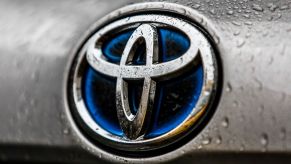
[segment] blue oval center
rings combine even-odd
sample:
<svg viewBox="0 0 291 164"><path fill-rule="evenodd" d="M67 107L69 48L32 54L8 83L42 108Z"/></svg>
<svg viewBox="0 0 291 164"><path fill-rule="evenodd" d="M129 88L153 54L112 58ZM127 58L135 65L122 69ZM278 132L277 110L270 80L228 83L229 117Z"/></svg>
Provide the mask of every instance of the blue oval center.
<svg viewBox="0 0 291 164"><path fill-rule="evenodd" d="M173 79L165 81L157 82L157 88L155 98L152 121L150 127L147 132L146 137L151 138L167 133L179 125L188 116L195 106L201 93L203 82L203 73L202 62L199 65L194 67L183 75ZM89 66L86 69L82 84L85 103L93 119L104 129L115 135L122 136L123 134L118 122L116 109L115 92L116 79L107 77L97 72ZM189 39L182 33L172 29L164 28L158 28L159 40L159 62L166 62L177 58L185 53L188 49L190 45ZM102 48L104 55L108 61L118 64L120 60L123 50L133 30L129 30L118 34L105 42ZM131 82L129 88L130 106L133 113L137 111L138 106L142 89L142 82L137 81L135 82ZM140 65L145 64L145 49L144 45L141 45L136 52L133 64Z"/></svg>

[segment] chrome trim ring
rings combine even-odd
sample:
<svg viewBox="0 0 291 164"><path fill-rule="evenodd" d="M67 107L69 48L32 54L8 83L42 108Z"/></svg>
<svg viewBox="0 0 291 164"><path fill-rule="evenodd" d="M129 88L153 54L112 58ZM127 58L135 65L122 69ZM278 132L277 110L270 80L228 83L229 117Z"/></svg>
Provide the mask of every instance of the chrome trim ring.
<svg viewBox="0 0 291 164"><path fill-rule="evenodd" d="M135 151L145 151L154 150L168 146L178 141L193 130L193 126L203 115L208 107L209 108L213 100L216 90L218 78L218 72L217 63L214 50L208 39L203 32L199 31L195 25L198 22L189 22L185 20L161 14L140 15L137 13L136 15L128 17L122 18L118 20L119 15L111 14L106 18L111 18L110 19L100 23L98 27L94 27L98 30L82 48L78 55L76 62L72 88L73 90L73 102L81 119L94 134L93 138L105 145L115 149L134 152ZM98 125L92 118L86 108L82 95L82 76L83 66L85 65L89 63L94 69L102 73L113 77L134 78L143 78L145 74L149 77L162 78L169 78L165 74L171 76L177 74L177 71L189 65L198 55L201 57L204 73L204 79L201 94L195 107L186 119L178 126L176 128L165 134L154 138L146 139L142 137L131 139L125 137L121 137L113 135ZM148 69L146 65L141 67L135 66L126 66L129 67L135 67L136 72L125 74L120 70L128 68L109 63L105 60L99 60L103 57L99 47L97 46L102 43L98 40L107 33L114 32L119 28L122 30L126 26L136 26L143 23L149 23L158 26L169 26L178 29L188 36L191 45L187 52L179 58L168 62L150 65L152 67L157 67L154 69ZM123 14L127 14L121 9L114 12L114 13L122 11ZM103 26L111 20L116 20L105 26ZM158 5L162 4L164 5L167 3L154 3ZM86 59L86 53L87 55L88 63ZM144 7L140 9L144 11ZM130 14L131 10L127 12ZM138 10L138 7L134 9Z"/></svg>

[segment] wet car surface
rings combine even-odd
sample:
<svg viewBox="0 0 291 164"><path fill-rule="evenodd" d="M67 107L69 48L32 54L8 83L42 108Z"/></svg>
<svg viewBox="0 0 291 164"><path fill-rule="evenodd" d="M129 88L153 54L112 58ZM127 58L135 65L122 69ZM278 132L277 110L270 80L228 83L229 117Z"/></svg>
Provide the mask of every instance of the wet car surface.
<svg viewBox="0 0 291 164"><path fill-rule="evenodd" d="M245 0L205 1L169 1L190 7L202 15L203 19L199 22L202 26L212 28L215 34L214 43L218 50L221 66L222 84L220 85L221 91L215 111L206 126L192 139L169 153L143 158L134 158L119 156L107 151L92 148L80 135L68 114L69 107L66 95L67 78L72 63L80 44L86 40L85 36L94 23L112 11L121 7L140 2L134 1L90 1L64 0L60 1L14 0L2 0L0 4L0 63L0 102L1 106L0 123L0 160L5 161L15 160L20 161L80 163L111 162L190 162L195 161L203 163L231 163L235 162L242 163L253 161L265 163L272 163L279 161L286 163L290 162L291 142L291 128L288 122L291 118L290 105L291 96L290 77L291 13L289 1L249 1Z"/></svg>

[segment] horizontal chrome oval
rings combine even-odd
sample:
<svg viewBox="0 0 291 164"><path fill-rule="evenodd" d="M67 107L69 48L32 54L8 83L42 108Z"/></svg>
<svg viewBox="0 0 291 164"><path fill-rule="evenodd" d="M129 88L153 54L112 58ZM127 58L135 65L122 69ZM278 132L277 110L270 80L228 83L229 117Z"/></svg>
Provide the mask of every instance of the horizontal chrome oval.
<svg viewBox="0 0 291 164"><path fill-rule="evenodd" d="M142 15L140 16L133 16L128 20L127 18L119 20L111 24L100 30L90 39L89 44L90 45L87 50L87 59L90 65L96 70L105 75L113 77L117 77L121 76L128 79L135 78L141 78L146 77L159 78L168 77L179 69L182 69L190 64L194 62L193 60L198 53L198 49L203 43L200 39L202 34L190 24L180 19L162 15ZM105 35L111 31L113 31L120 27L121 23L123 26L130 25L136 23L144 23L155 23L156 26L164 26L166 25L178 29L187 35L189 38L191 43L189 49L185 54L178 58L167 62L154 64L150 66L138 66L132 65L120 66L106 61L104 56L102 52L102 45L98 44L103 35ZM190 36L196 36L194 37L189 37ZM179 65L176 64L179 63Z"/></svg>

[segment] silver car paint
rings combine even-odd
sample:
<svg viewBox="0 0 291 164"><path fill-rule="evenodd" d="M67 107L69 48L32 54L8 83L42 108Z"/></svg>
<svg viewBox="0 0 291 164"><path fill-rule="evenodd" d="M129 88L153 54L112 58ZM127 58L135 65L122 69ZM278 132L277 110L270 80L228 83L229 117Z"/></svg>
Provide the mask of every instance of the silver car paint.
<svg viewBox="0 0 291 164"><path fill-rule="evenodd" d="M182 162L189 162L193 161L209 163L213 162L222 163L243 162L255 160L261 160L265 162L279 161L290 162L291 142L291 127L289 121L291 117L291 78L290 73L291 51L291 17L290 2L282 0L278 1L190 1L186 0L175 2L195 9L203 15L202 26L213 26L217 35L216 41L222 62L223 77L222 94L217 108L211 120L198 136L183 146L170 153L150 158L136 159L125 158L91 148L77 135L68 118L65 111L68 110L67 101L64 95L68 71L78 45L84 40L89 28L99 19L113 10L132 3L138 3L131 1L124 1L88 0L84 1L70 0L54 1L20 0L2 0L0 4L0 98L1 109L0 120L0 160L7 160L12 159L25 160L71 162L152 162L167 162L175 160Z"/></svg>

